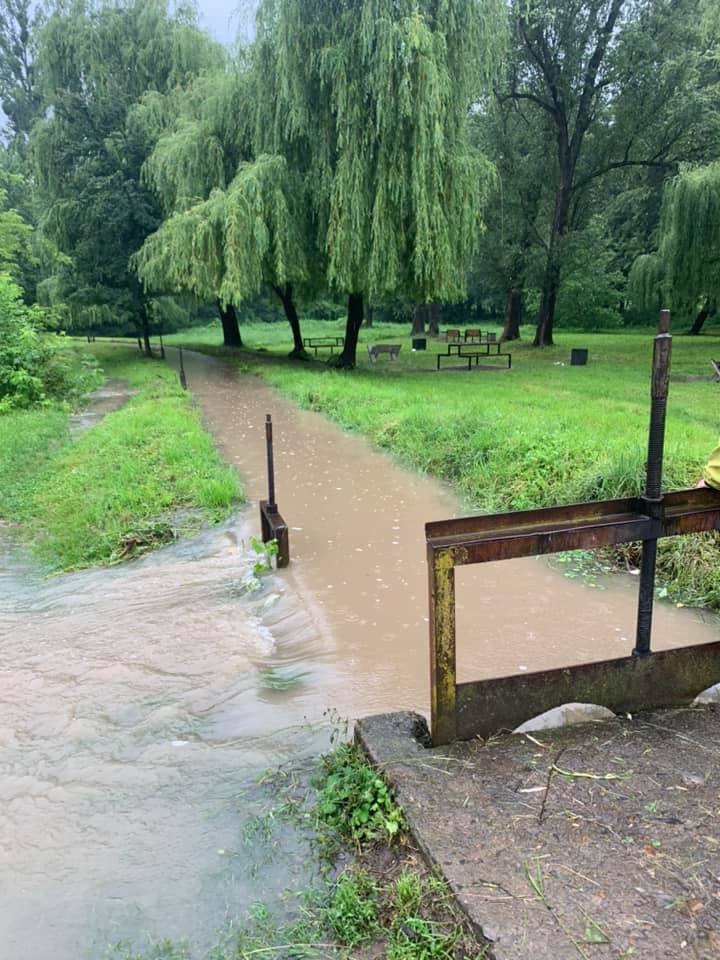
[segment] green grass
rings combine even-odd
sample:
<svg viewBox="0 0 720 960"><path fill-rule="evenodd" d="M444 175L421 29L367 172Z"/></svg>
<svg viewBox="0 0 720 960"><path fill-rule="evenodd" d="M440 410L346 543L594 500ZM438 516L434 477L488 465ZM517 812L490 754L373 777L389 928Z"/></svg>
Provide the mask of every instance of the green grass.
<svg viewBox="0 0 720 960"><path fill-rule="evenodd" d="M0 517L20 521L27 515L31 498L40 477L47 472L57 451L68 442L67 424L69 412L60 405L38 409L15 411L0 416Z"/></svg>
<svg viewBox="0 0 720 960"><path fill-rule="evenodd" d="M398 879L382 880L359 865L343 871L328 889L307 891L297 896L296 917L289 921L280 920L264 903L256 903L240 923L232 923L233 931L203 956L204 960L234 960L302 958L316 960L387 957L391 960L482 960L488 956L489 946L480 942L467 925L445 884L419 866L417 872L406 869ZM201 955L182 942L162 941L141 952L126 943L117 943L105 954L106 960L200 960ZM396 893L400 881L406 884L410 876L418 894L411 904L401 902Z"/></svg>
<svg viewBox="0 0 720 960"><path fill-rule="evenodd" d="M0 478L11 475L14 479L0 499L0 514L24 522L36 556L53 572L118 561L226 516L241 492L236 474L222 462L188 395L179 388L176 375L158 362L145 360L129 348L97 346L92 350L107 376L126 380L137 393L120 409L72 441L67 433L67 413L56 408L0 417L0 439L6 434L14 439L0 448Z"/></svg>

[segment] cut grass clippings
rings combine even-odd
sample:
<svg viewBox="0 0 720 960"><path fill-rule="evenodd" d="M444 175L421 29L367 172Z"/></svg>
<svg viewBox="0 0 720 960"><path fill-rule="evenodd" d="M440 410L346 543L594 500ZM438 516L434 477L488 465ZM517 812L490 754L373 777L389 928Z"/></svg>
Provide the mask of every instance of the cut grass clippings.
<svg viewBox="0 0 720 960"><path fill-rule="evenodd" d="M137 353L123 347L98 346L92 349L106 375L126 380L137 393L124 406L72 441L67 432L67 414L60 407L0 417L0 433L14 437L14 443L0 447L0 476L19 474L0 499L0 512L6 519L22 521L35 554L52 572L110 563L133 556L208 522L216 522L228 515L231 505L241 497L238 475L223 463L189 398L180 388L175 374L158 362L139 357Z"/></svg>

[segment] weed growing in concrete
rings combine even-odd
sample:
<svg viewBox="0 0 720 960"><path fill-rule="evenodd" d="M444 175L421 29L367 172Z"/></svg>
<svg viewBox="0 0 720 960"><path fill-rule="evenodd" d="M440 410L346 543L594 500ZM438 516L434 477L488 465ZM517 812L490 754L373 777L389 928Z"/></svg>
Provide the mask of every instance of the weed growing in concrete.
<svg viewBox="0 0 720 960"><path fill-rule="evenodd" d="M392 841L404 828L405 822L401 808L395 803L387 786L380 776L371 768L358 748L352 744L342 744L332 753L323 758L325 776L316 784L319 792L317 811L319 820L327 826L338 832L341 837L354 843L359 847L363 844L381 839Z"/></svg>

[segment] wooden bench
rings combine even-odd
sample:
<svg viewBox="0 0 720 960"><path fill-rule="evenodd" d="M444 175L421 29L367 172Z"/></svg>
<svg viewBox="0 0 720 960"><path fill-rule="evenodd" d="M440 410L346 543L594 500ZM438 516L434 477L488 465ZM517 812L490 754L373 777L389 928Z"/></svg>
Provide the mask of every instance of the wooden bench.
<svg viewBox="0 0 720 960"><path fill-rule="evenodd" d="M460 329L448 329L445 333L445 338L447 342L454 341L460 341Z"/></svg>
<svg viewBox="0 0 720 960"><path fill-rule="evenodd" d="M713 369L714 373L713 380L716 381L720 381L720 360L710 360L710 363Z"/></svg>
<svg viewBox="0 0 720 960"><path fill-rule="evenodd" d="M388 354L391 360L396 360L401 348L401 344L368 344L367 347L370 358L373 363L376 363L378 355L383 354Z"/></svg>
<svg viewBox="0 0 720 960"><path fill-rule="evenodd" d="M319 349L329 349L332 355L335 348L344 346L344 337L340 336L334 337L319 337L303 338L303 346L314 351L316 357Z"/></svg>
<svg viewBox="0 0 720 960"><path fill-rule="evenodd" d="M483 335L481 330L478 328L469 328L464 331L464 336L463 338L465 342L471 342L478 341L482 340Z"/></svg>

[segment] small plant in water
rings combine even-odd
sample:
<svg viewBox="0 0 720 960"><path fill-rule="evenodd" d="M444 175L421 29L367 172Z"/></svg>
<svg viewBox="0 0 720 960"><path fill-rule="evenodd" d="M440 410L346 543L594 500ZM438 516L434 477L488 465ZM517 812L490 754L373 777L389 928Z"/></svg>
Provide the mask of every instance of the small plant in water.
<svg viewBox="0 0 720 960"><path fill-rule="evenodd" d="M278 557L279 549L277 541L274 539L266 543L253 535L250 539L250 545L257 558L252 567L253 574L257 577L273 569L273 558Z"/></svg>
<svg viewBox="0 0 720 960"><path fill-rule="evenodd" d="M254 536L250 536L250 543L253 559L250 569L243 578L240 585L242 592L253 593L261 588L261 576L273 570L273 559L278 555L279 549L276 539L266 543Z"/></svg>

